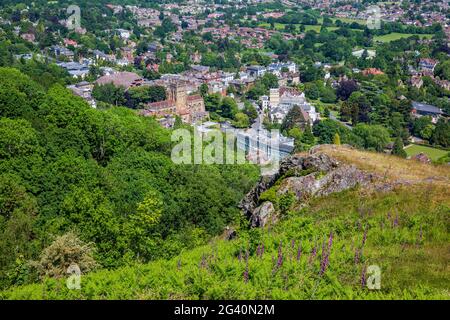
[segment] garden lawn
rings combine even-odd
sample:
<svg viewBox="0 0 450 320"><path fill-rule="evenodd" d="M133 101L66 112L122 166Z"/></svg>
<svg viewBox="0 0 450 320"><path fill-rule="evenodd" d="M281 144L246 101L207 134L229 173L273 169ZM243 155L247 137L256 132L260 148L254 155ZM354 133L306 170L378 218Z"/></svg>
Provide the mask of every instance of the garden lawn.
<svg viewBox="0 0 450 320"><path fill-rule="evenodd" d="M435 161L444 156L448 153L447 151L431 147L426 146L416 145L413 144L405 148L405 150L408 156L414 156L420 153L424 153L434 161Z"/></svg>

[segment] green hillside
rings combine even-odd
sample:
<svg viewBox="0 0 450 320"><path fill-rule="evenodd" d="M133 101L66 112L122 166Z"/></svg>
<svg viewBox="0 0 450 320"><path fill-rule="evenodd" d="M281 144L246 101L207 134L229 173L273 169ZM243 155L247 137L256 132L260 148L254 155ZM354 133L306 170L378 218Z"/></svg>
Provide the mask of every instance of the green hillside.
<svg viewBox="0 0 450 320"><path fill-rule="evenodd" d="M379 298L384 299L449 299L449 256L450 170L448 166L433 166L372 152L362 151L347 147L321 146L316 153L359 168L354 173L367 178L377 177L377 185L358 185L326 196L308 197L294 201L291 194L277 194L287 178L326 179L328 172L288 171L257 201L273 200L280 221L252 230L237 205L257 182L259 173L254 165L175 165L170 158L171 147L170 130L164 129L153 119L137 116L134 110L110 106L98 111L57 83L47 89L15 69L0 68L0 170L0 299L341 299ZM77 262L82 272L80 290L69 290L66 285L68 267ZM367 270L369 266L378 266L381 271L381 290L370 291L364 284L371 280ZM237 237L226 241L226 226L236 229ZM335 173L346 177L342 170Z"/></svg>
<svg viewBox="0 0 450 320"><path fill-rule="evenodd" d="M184 252L173 259L156 261L148 264L133 265L112 271L99 271L81 277L81 290L68 290L64 279L60 280L47 279L43 283L15 288L2 293L2 298L11 299L361 299L365 298L384 299L450 299L448 290L450 283L448 264L450 248L448 238L450 199L449 189L444 186L420 185L401 187L389 192L365 192L358 188L309 201L306 208L293 210L284 215L280 223L260 229L240 228L237 239L229 241L218 237L205 246ZM381 269L381 290L370 290L363 286L364 270L368 265L378 265ZM324 258L328 253L329 257L324 269Z"/></svg>

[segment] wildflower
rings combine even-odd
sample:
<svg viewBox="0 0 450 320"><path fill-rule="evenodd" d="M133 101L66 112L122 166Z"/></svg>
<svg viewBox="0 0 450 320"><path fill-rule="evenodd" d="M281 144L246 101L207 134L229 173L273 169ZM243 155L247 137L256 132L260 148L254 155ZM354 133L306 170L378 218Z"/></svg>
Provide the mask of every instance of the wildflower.
<svg viewBox="0 0 450 320"><path fill-rule="evenodd" d="M367 239L368 227L367 225L366 228L364 232L362 243L362 246L364 246L366 242Z"/></svg>
<svg viewBox="0 0 450 320"><path fill-rule="evenodd" d="M281 253L278 257L277 264L277 269L281 267L283 263L283 256Z"/></svg>
<svg viewBox="0 0 450 320"><path fill-rule="evenodd" d="M309 260L309 264L311 264L316 256L317 252L317 245L316 243L311 253L310 259Z"/></svg>
<svg viewBox="0 0 450 320"><path fill-rule="evenodd" d="M243 275L244 279L244 282L247 283L249 279L249 271L248 264L247 262L246 267Z"/></svg>
<svg viewBox="0 0 450 320"><path fill-rule="evenodd" d="M354 262L356 264L358 264L360 259L361 253L359 249L357 247L355 251Z"/></svg>
<svg viewBox="0 0 450 320"><path fill-rule="evenodd" d="M273 272L275 272L282 266L283 262L283 254L281 249L280 250L279 248L278 255L275 267L274 268ZM274 262L274 257L273 260Z"/></svg>
<svg viewBox="0 0 450 320"><path fill-rule="evenodd" d="M202 259L200 263L200 268L206 268L207 266L206 256L203 254L202 257Z"/></svg>
<svg viewBox="0 0 450 320"><path fill-rule="evenodd" d="M397 227L399 224L399 218L398 214L397 214L394 221L394 227Z"/></svg>
<svg viewBox="0 0 450 320"><path fill-rule="evenodd" d="M177 262L177 269L180 270L181 270L181 260L180 258Z"/></svg>
<svg viewBox="0 0 450 320"><path fill-rule="evenodd" d="M330 251L333 241L333 232L330 232L330 234L328 244L328 248Z"/></svg>
<svg viewBox="0 0 450 320"><path fill-rule="evenodd" d="M301 257L301 252L302 254L301 249L301 244L300 242L297 252L297 261L300 261Z"/></svg>
<svg viewBox="0 0 450 320"><path fill-rule="evenodd" d="M323 275L325 272L328 266L329 262L329 254L327 253L328 254L324 254L326 255L322 257L320 273L320 275Z"/></svg>
<svg viewBox="0 0 450 320"><path fill-rule="evenodd" d="M320 271L320 275L323 275L325 272L329 264L329 257L330 255L333 238L333 235L331 231L328 242L328 246L325 251L325 246L323 246L322 251L321 267Z"/></svg>
<svg viewBox="0 0 450 320"><path fill-rule="evenodd" d="M362 269L361 280L361 286L364 288L365 287L367 282L366 273L366 266L364 265Z"/></svg>
<svg viewBox="0 0 450 320"><path fill-rule="evenodd" d="M296 240L292 239L291 244L291 248L294 248L295 246L295 241Z"/></svg>

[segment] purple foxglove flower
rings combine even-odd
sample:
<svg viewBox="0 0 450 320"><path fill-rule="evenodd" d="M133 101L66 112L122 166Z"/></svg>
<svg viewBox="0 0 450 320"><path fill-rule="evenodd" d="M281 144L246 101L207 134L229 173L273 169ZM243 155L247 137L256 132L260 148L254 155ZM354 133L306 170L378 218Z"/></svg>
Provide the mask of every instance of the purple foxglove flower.
<svg viewBox="0 0 450 320"><path fill-rule="evenodd" d="M368 227L367 225L366 228L364 232L362 243L362 246L364 246L366 242L367 239Z"/></svg>
<svg viewBox="0 0 450 320"><path fill-rule="evenodd" d="M249 279L249 271L248 264L247 264L243 275L244 277L244 282L247 283Z"/></svg>
<svg viewBox="0 0 450 320"><path fill-rule="evenodd" d="M394 227L397 227L399 224L399 218L398 214L397 214L394 221Z"/></svg>
<svg viewBox="0 0 450 320"><path fill-rule="evenodd" d="M362 269L361 280L361 286L364 288L365 287L367 282L366 273L366 266L364 265Z"/></svg>
<svg viewBox="0 0 450 320"><path fill-rule="evenodd" d="M357 264L359 263L360 256L360 252L358 248L356 248L354 259L354 263Z"/></svg>
<svg viewBox="0 0 450 320"><path fill-rule="evenodd" d="M301 249L301 244L300 242L297 252L297 261L300 261L301 257L301 252L302 254Z"/></svg>
<svg viewBox="0 0 450 320"><path fill-rule="evenodd" d="M328 244L328 249L332 249L331 248L333 241L333 232L330 232L330 234Z"/></svg>

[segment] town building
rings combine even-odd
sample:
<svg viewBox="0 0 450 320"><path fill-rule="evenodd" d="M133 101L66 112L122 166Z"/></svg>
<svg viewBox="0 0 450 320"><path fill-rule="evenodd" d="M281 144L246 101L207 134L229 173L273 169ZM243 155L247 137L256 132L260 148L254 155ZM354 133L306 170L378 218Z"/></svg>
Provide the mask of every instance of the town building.
<svg viewBox="0 0 450 320"><path fill-rule="evenodd" d="M316 111L315 107L308 103L304 94L300 92L294 88L286 87L281 87L279 88L270 90L269 105L270 115L273 121L281 123L287 114L295 105L299 106L304 113L307 118L311 123L316 121L320 118Z"/></svg>
<svg viewBox="0 0 450 320"><path fill-rule="evenodd" d="M249 66L248 68L247 66L247 71L250 76L255 78L263 76L267 71L267 70L265 67L261 66Z"/></svg>
<svg viewBox="0 0 450 320"><path fill-rule="evenodd" d="M412 102L412 115L416 117L429 116L432 118L432 123L437 123L440 117L444 115L443 111L439 108L428 104L416 102Z"/></svg>
<svg viewBox="0 0 450 320"><path fill-rule="evenodd" d="M119 72L103 76L96 80L95 83L99 85L104 85L110 83L117 87L122 87L126 90L132 87L142 86L144 83L144 79L135 73L129 72Z"/></svg>
<svg viewBox="0 0 450 320"><path fill-rule="evenodd" d="M421 58L419 64L419 68L424 75L433 75L434 73L435 67L437 66L438 62L437 60L426 58Z"/></svg>
<svg viewBox="0 0 450 320"><path fill-rule="evenodd" d="M147 104L141 114L145 116L154 116L158 118L170 116L179 116L184 123L194 123L205 120L209 114L205 110L204 99L199 95L188 95L185 83L177 81L172 81L167 88L167 99L163 101L151 103Z"/></svg>
<svg viewBox="0 0 450 320"><path fill-rule="evenodd" d="M65 69L73 78L84 79L89 73L89 65L88 63L68 62L59 62L61 63L57 63L57 65Z"/></svg>
<svg viewBox="0 0 450 320"><path fill-rule="evenodd" d="M86 81L84 81L73 85L69 85L67 88L71 90L74 94L86 100L91 106L91 107L96 108L96 102L94 98L92 96L92 92L94 85Z"/></svg>

